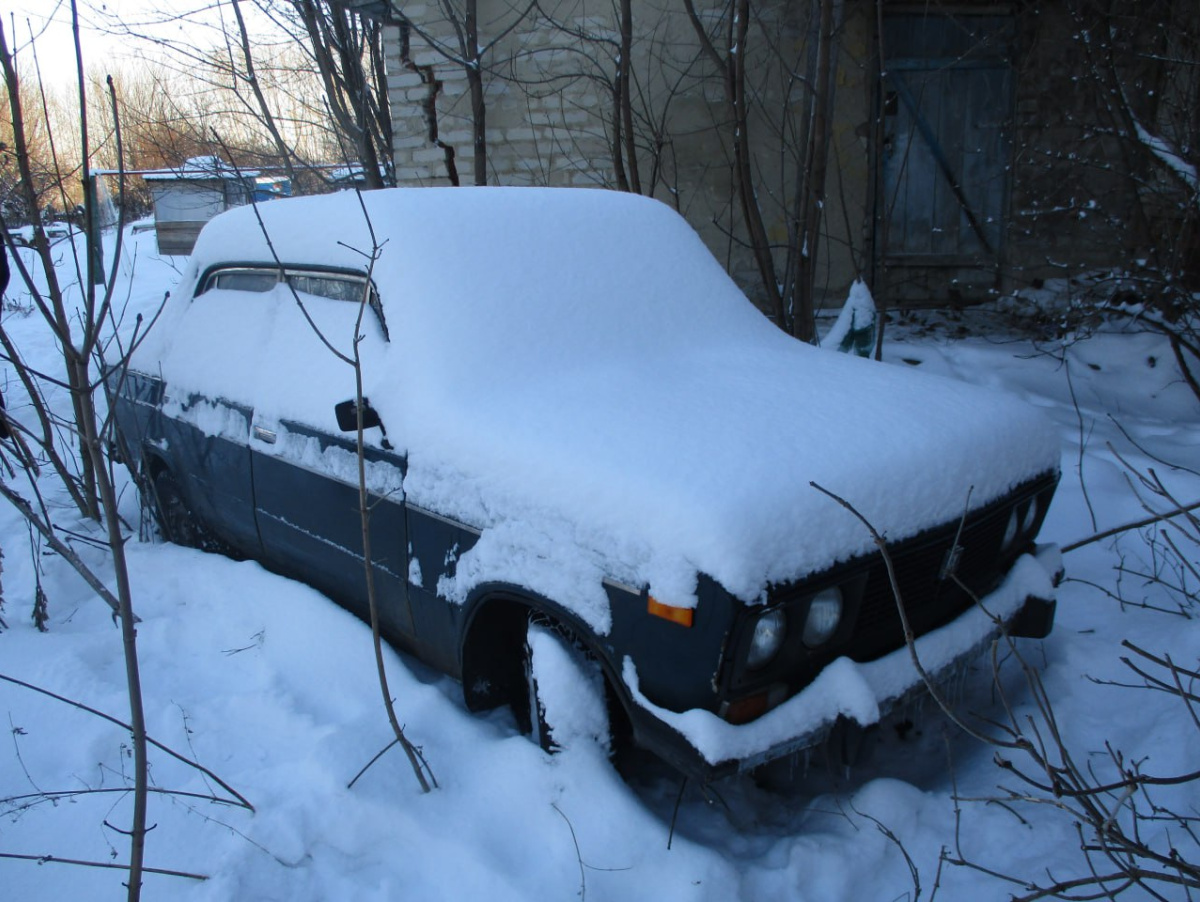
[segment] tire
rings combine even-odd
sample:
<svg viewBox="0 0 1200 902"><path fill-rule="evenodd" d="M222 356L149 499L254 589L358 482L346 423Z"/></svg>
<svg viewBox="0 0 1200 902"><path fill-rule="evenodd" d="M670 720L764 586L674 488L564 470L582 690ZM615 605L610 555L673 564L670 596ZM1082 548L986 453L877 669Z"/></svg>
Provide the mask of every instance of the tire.
<svg viewBox="0 0 1200 902"><path fill-rule="evenodd" d="M163 469L154 476L152 483L154 495L153 501L154 513L161 533L167 541L183 546L198 548L203 547L204 532L184 498L181 487L171 472Z"/></svg>
<svg viewBox="0 0 1200 902"><path fill-rule="evenodd" d="M527 628L524 665L530 736L545 752L552 754L570 749L593 747L606 757L610 755L612 746L610 720L604 676L599 664L561 627L543 620L531 619Z"/></svg>

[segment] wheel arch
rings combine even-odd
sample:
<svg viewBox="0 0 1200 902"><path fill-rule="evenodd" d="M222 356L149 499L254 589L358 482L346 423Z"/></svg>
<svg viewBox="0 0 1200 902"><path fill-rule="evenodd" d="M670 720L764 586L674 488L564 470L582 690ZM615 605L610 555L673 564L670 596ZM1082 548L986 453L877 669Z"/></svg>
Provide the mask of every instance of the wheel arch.
<svg viewBox="0 0 1200 902"><path fill-rule="evenodd" d="M513 585L492 585L478 589L469 602L469 612L465 621L460 648L461 671L464 695L468 709L476 712L511 703L523 729L527 729L527 711L522 715L526 687L524 671L524 648L527 627L531 617L540 617L562 630L599 664L604 679L615 741L628 733L631 707L634 703L620 677L620 663L595 635L594 630L576 614L550 599Z"/></svg>
<svg viewBox="0 0 1200 902"><path fill-rule="evenodd" d="M175 470L168 461L165 454L153 444L143 444L141 451L140 468L145 478L152 482L162 471L168 471L174 474Z"/></svg>
<svg viewBox="0 0 1200 902"><path fill-rule="evenodd" d="M141 491L145 502L156 518L158 517L159 500L157 494L156 483L161 474L166 473L173 477L183 491L182 484L179 480L176 468L172 466L166 455L162 450L150 443L144 443L141 447L139 460L128 465L130 472Z"/></svg>

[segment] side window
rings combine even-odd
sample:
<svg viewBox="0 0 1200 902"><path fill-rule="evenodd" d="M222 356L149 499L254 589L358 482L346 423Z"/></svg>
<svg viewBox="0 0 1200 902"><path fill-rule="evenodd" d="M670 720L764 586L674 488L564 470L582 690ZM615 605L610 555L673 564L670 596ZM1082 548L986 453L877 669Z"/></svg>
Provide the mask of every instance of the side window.
<svg viewBox="0 0 1200 902"><path fill-rule="evenodd" d="M226 270L213 273L205 284L204 291L213 288L260 293L270 291L278 281L278 276L276 272L260 270Z"/></svg>
<svg viewBox="0 0 1200 902"><path fill-rule="evenodd" d="M319 297L356 304L361 302L364 290L368 290L368 304L374 314L386 341L390 339L383 309L375 288L362 276L313 270L286 269L283 273L284 280L295 291ZM273 268L232 267L210 271L195 296L199 296L212 289L262 293L270 291L280 282L280 271Z"/></svg>

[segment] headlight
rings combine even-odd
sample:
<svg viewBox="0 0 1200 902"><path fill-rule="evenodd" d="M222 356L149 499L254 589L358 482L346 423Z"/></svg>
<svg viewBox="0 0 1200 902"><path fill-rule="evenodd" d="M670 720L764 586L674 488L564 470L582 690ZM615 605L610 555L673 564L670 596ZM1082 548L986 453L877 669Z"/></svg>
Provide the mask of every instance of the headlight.
<svg viewBox="0 0 1200 902"><path fill-rule="evenodd" d="M1020 525L1020 529L1022 533L1028 536L1032 531L1038 512L1038 500L1035 498L1030 501Z"/></svg>
<svg viewBox="0 0 1200 902"><path fill-rule="evenodd" d="M746 662L747 667L752 669L762 667L774 657L782 646L786 630L786 618L781 608L768 612L759 617L755 625Z"/></svg>
<svg viewBox="0 0 1200 902"><path fill-rule="evenodd" d="M832 587L820 592L811 600L803 631L802 638L806 646L814 648L827 642L836 633L841 621L843 610L842 594L838 588Z"/></svg>
<svg viewBox="0 0 1200 902"><path fill-rule="evenodd" d="M1017 536L1019 524L1018 515L1015 506L1010 514L1001 543L1001 551L1008 551L1012 546Z"/></svg>

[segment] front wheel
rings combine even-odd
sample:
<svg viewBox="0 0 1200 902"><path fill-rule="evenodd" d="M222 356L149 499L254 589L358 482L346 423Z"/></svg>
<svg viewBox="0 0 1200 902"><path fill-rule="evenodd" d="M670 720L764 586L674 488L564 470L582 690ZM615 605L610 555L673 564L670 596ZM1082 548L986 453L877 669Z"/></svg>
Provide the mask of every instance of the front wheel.
<svg viewBox="0 0 1200 902"><path fill-rule="evenodd" d="M610 721L604 676L599 664L559 626L531 619L527 630L525 648L525 671L531 738L549 753L590 745L597 747L607 756L611 751Z"/></svg>
<svg viewBox="0 0 1200 902"><path fill-rule="evenodd" d="M195 517L185 500L180 486L174 475L165 469L158 472L152 479L154 513L161 533L167 541L187 547L202 547L204 534Z"/></svg>

